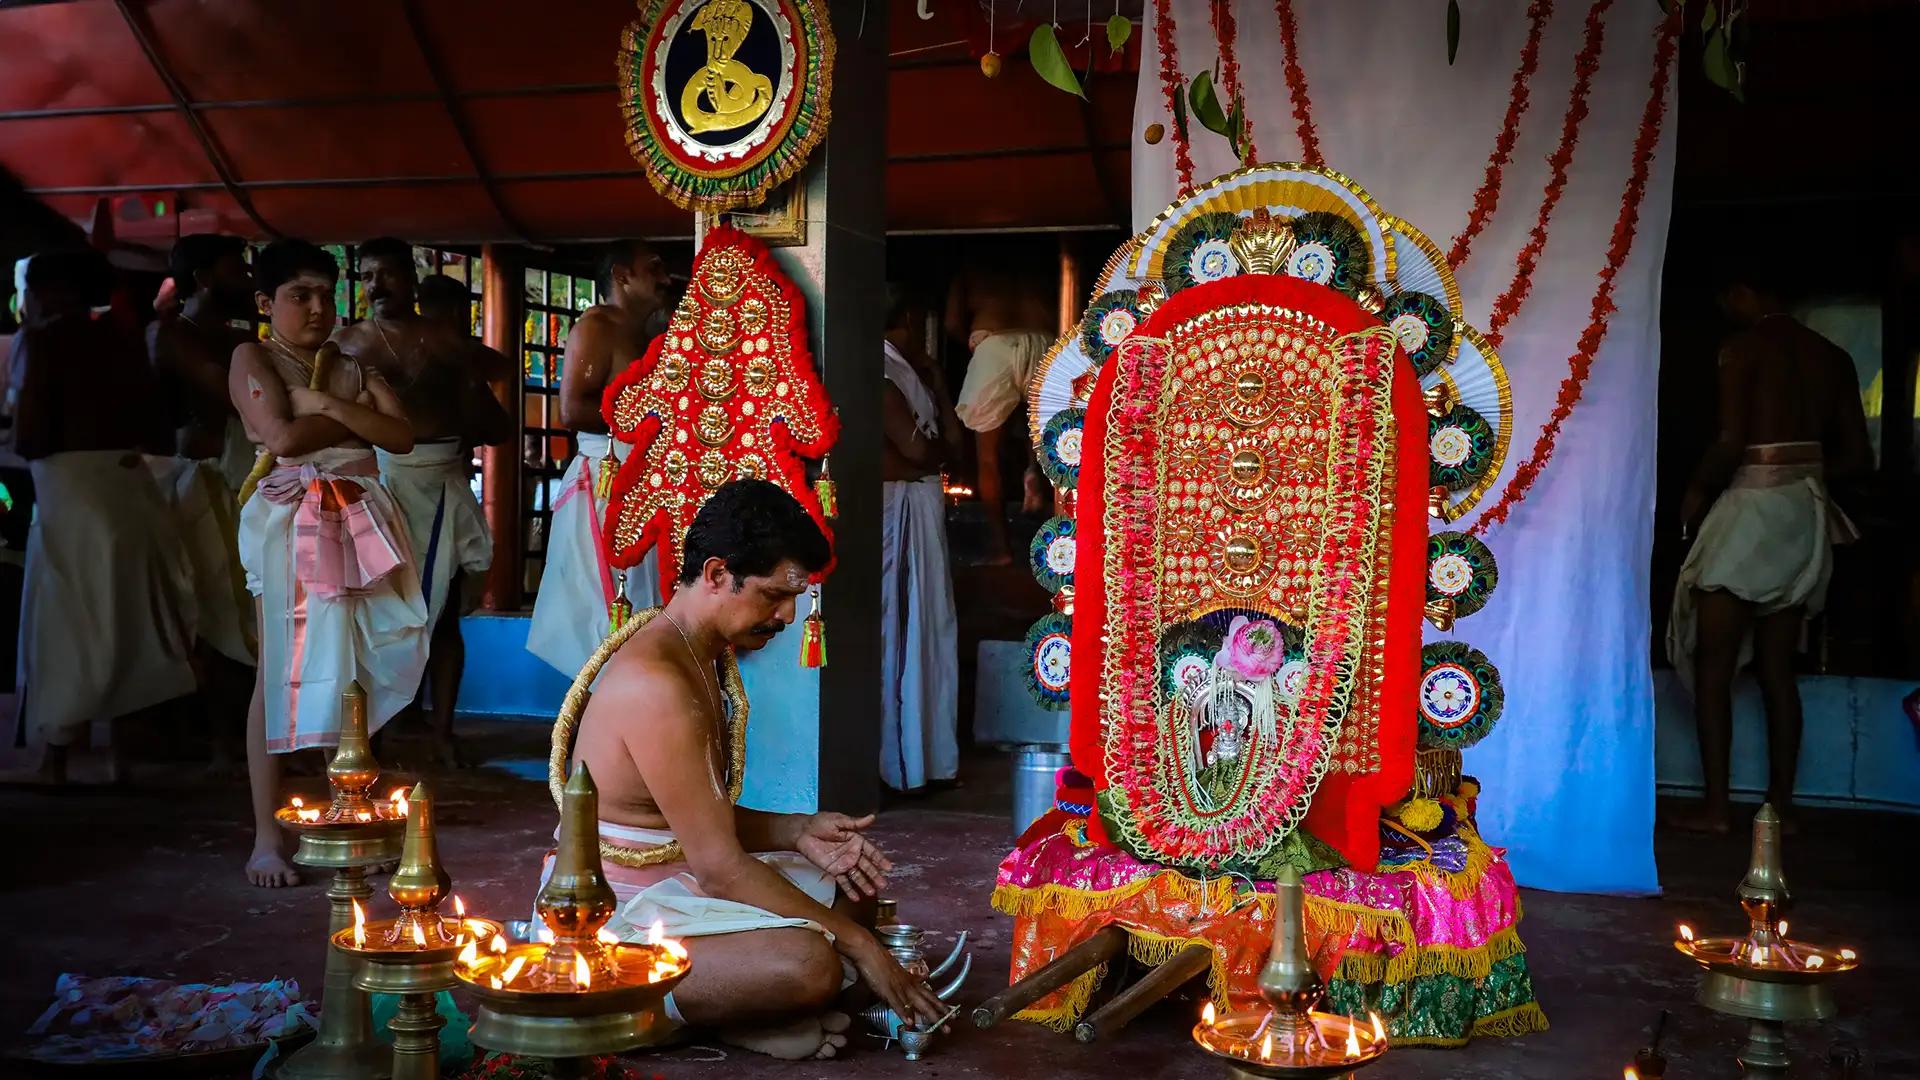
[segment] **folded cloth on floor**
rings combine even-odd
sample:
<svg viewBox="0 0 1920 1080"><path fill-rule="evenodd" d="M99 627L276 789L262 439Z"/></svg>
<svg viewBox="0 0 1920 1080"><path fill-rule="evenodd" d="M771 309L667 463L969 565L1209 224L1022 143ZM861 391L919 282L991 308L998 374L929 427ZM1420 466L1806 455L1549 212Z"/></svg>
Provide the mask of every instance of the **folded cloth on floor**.
<svg viewBox="0 0 1920 1080"><path fill-rule="evenodd" d="M252 1046L315 1026L313 1008L302 999L297 981L289 979L210 985L125 976L94 978L63 972L56 981L55 1000L26 1031L35 1041L29 1053L36 1061L75 1062L164 1056Z"/></svg>

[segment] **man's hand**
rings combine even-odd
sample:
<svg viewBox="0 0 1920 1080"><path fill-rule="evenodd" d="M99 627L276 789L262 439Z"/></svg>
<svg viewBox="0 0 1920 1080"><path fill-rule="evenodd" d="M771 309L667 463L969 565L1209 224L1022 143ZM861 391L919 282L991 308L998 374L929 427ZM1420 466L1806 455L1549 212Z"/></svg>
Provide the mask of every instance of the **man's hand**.
<svg viewBox="0 0 1920 1080"><path fill-rule="evenodd" d="M794 847L813 864L834 878L844 892L854 898L877 897L886 884L885 872L891 869L891 864L862 832L876 820L872 815L857 819L836 813L817 813L802 819Z"/></svg>
<svg viewBox="0 0 1920 1080"><path fill-rule="evenodd" d="M848 950L846 955L855 965L863 982L910 1026L918 1028L937 1023L949 1010L923 981L910 974L869 934L856 946Z"/></svg>
<svg viewBox="0 0 1920 1080"><path fill-rule="evenodd" d="M326 415L333 400L332 396L323 392L297 386L288 388L287 392L290 412L293 417L320 416Z"/></svg>

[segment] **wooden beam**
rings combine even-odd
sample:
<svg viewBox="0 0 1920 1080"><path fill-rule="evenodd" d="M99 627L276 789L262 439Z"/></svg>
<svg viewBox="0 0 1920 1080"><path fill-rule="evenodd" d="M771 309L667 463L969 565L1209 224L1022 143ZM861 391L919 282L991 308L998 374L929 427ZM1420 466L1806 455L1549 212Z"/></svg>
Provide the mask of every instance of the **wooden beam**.
<svg viewBox="0 0 1920 1080"><path fill-rule="evenodd" d="M1205 944L1193 944L1172 958L1156 967L1075 1026L1074 1036L1079 1043L1088 1044L1118 1031L1147 1008L1158 1002L1208 968L1211 964L1212 948Z"/></svg>
<svg viewBox="0 0 1920 1080"><path fill-rule="evenodd" d="M503 225L522 241L531 243L534 239L517 218L506 206L496 182L479 151L478 145L461 104L453 92L450 79L428 34L416 0L403 0L402 10L417 49L439 94L442 106L482 189Z"/></svg>
<svg viewBox="0 0 1920 1080"><path fill-rule="evenodd" d="M483 509L493 543L493 559L485 579L482 604L491 611L518 611L522 601L521 514L521 468L524 377L493 387L496 398L514 420L515 435L505 444L482 448ZM522 355L522 325L524 321L524 276L517 249L488 243L482 247L483 297L482 301L483 342L512 361L517 373L525 370Z"/></svg>
<svg viewBox="0 0 1920 1080"><path fill-rule="evenodd" d="M988 1028L1109 960L1124 948L1128 936L1123 928L1110 925L974 1009L971 1019L977 1028Z"/></svg>

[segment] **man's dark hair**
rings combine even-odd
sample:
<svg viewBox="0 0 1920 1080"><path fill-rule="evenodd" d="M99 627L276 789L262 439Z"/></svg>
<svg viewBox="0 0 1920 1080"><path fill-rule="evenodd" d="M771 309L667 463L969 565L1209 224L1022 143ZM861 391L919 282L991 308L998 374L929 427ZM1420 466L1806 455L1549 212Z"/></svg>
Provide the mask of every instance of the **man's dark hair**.
<svg viewBox="0 0 1920 1080"><path fill-rule="evenodd" d="M254 256L253 269L257 290L271 298L279 287L302 273L316 273L331 282L338 281L339 267L332 255L319 246L297 239L281 239L269 243Z"/></svg>
<svg viewBox="0 0 1920 1080"><path fill-rule="evenodd" d="M651 247L644 241L636 239L610 241L604 249L598 265L595 280L599 299L604 301L610 298L613 290L613 272L616 267L631 265L640 254L651 251Z"/></svg>
<svg viewBox="0 0 1920 1080"><path fill-rule="evenodd" d="M403 240L388 236L382 236L367 240L358 245L355 252L357 259L362 261L379 258L396 260L410 270L414 267L412 247Z"/></svg>
<svg viewBox="0 0 1920 1080"><path fill-rule="evenodd" d="M688 530L683 548L679 580L684 585L698 580L706 560L720 557L734 577L736 591L744 578L769 575L783 560L792 559L811 575L824 569L831 560L831 549L824 534L801 504L777 485L761 479L741 478L721 486L700 509Z"/></svg>
<svg viewBox="0 0 1920 1080"><path fill-rule="evenodd" d="M169 276L175 281L175 289L183 299L198 290L196 276L199 272L209 271L225 257L244 257L245 243L240 237L216 234L195 234L181 237L171 248L168 263Z"/></svg>
<svg viewBox="0 0 1920 1080"><path fill-rule="evenodd" d="M415 294L417 302L422 309L435 305L456 306L465 311L471 300L471 294L466 284L445 274L434 274L421 279L418 283Z"/></svg>
<svg viewBox="0 0 1920 1080"><path fill-rule="evenodd" d="M94 248L68 248L36 254L29 260L25 281L27 289L36 293L68 292L85 306L97 306L107 302L112 288L112 273L106 256Z"/></svg>

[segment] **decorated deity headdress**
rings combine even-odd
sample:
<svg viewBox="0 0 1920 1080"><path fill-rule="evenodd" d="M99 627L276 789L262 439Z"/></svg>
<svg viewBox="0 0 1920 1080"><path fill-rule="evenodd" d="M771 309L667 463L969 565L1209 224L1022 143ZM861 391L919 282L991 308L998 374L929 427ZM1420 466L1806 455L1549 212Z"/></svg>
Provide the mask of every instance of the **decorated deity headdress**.
<svg viewBox="0 0 1920 1080"><path fill-rule="evenodd" d="M807 341L804 298L760 241L730 226L717 226L708 232L685 293L663 334L604 391L602 410L612 436L634 445L613 482L607 513L609 562L625 569L638 564L649 548L657 549L662 595L672 594L685 535L701 505L719 487L738 476L772 480L800 502L831 539L828 516L806 474L805 459L823 458L838 436L838 421L814 368Z"/></svg>
<svg viewBox="0 0 1920 1080"><path fill-rule="evenodd" d="M1456 747L1482 735L1498 712L1498 677L1485 657L1456 642L1421 649L1421 615L1444 627L1482 606L1495 577L1489 552L1464 533L1428 534L1428 515L1447 523L1470 511L1497 475L1511 425L1507 381L1496 354L1464 320L1458 289L1439 249L1411 225L1386 213L1351 180L1325 169L1282 163L1233 172L1187 194L1118 251L1101 271L1082 322L1048 351L1030 385L1032 435L1048 476L1075 495L1073 513L1042 528L1033 548L1036 576L1066 599L1034 629L1030 683L1042 701L1068 707L1075 766L1095 783L1106 837L1151 862L1260 874L1300 845L1298 825L1358 867L1377 859L1380 811L1408 793L1416 744Z"/></svg>

